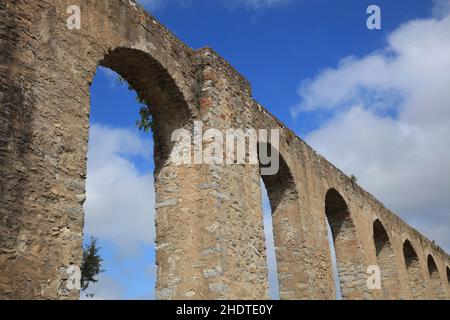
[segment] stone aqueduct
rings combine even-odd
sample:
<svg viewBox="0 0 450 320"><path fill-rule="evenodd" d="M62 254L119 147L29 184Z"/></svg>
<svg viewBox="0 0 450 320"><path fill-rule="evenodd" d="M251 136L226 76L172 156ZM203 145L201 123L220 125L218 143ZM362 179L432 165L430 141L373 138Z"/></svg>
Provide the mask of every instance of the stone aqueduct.
<svg viewBox="0 0 450 320"><path fill-rule="evenodd" d="M171 133L176 128L190 128L194 120L202 120L207 128L279 128L281 132L281 165L278 175L264 177L272 208L280 293L282 299L335 299L335 293L330 250L327 235L327 219L332 229L343 297L349 299L449 299L450 257L440 248L409 226L312 149L253 99L250 84L222 58L209 48L191 50L151 16L131 0L0 0L0 262L0 299L78 299L79 292L66 287L68 265L80 265L83 234L86 166L90 102L89 89L97 67L103 65L121 74L152 108L154 120L157 245L157 297L161 299L268 299L268 285L260 191L260 167L253 165L214 166L205 165L172 166L166 162L172 146ZM382 272L382 290L368 290L366 283L368 265L379 265ZM70 31L66 25L68 5L81 5L82 28Z"/></svg>

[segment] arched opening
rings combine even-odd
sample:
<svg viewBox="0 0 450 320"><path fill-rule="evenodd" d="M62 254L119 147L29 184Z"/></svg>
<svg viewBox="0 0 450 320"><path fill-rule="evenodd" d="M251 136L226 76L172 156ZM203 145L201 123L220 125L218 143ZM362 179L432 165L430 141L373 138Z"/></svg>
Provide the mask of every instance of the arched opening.
<svg viewBox="0 0 450 320"><path fill-rule="evenodd" d="M174 143L171 139L172 132L177 129L192 126L187 122L191 119L189 109L182 93L174 80L160 63L148 54L139 50L124 48L119 48L107 54L105 58L100 62L101 66L112 69L116 72L137 92L139 100L149 107L150 112L154 122L153 131L155 146L155 168L156 172L163 167L170 155Z"/></svg>
<svg viewBox="0 0 450 320"><path fill-rule="evenodd" d="M328 243L330 248L332 267L333 277L334 281L335 293L336 300L343 300L338 268L337 263L337 259L335 250L335 246L333 238L333 235L329 224L327 221L327 231Z"/></svg>
<svg viewBox="0 0 450 320"><path fill-rule="evenodd" d="M301 274L306 271L302 266L302 262L299 243L301 240L299 216L298 194L292 174L286 162L278 151L269 144L267 150L271 150L271 157L275 155L279 156L279 169L274 175L262 175L261 189L267 191L267 196L270 207L271 217L266 216L270 208L265 208L265 224L266 236L274 238L275 254L268 252L269 259L275 258L277 270L279 295L273 292L278 288L274 283L275 270L270 270L269 276L273 277L268 281L271 285L271 297L283 299L300 299L305 293L298 290L305 285L305 277ZM268 260L268 267L273 269L274 262ZM263 163L259 167L264 168ZM273 235L269 232L273 229Z"/></svg>
<svg viewBox="0 0 450 320"><path fill-rule="evenodd" d="M397 269L395 261L396 261L391 242L387 233L382 223L377 219L373 225L373 236L377 259L381 272L381 284L385 299L398 299L400 286Z"/></svg>
<svg viewBox="0 0 450 320"><path fill-rule="evenodd" d="M262 193L263 216L264 222L264 228L266 251L267 263L269 283L269 295L270 299L275 300L279 300L280 296L278 278L276 257L273 230L272 209L271 211L270 203L267 191L263 181L261 180L260 184Z"/></svg>
<svg viewBox="0 0 450 320"><path fill-rule="evenodd" d="M174 81L161 64L144 52L132 49L120 48L107 54L104 59L100 62L90 88L91 94L90 131L87 178L87 194L85 206L85 218L84 241L86 245L91 235L96 237L101 248L100 253L103 260L102 268L104 272L97 277L98 282L90 286L87 291L81 293L81 298L86 298L86 294L94 294L94 299L155 299L155 286L157 277L155 239L155 188L159 172L165 165L172 147L171 132L186 125L189 112L182 95ZM138 131L136 123L141 117L140 112L143 108L150 112L153 123L149 132Z"/></svg>
<svg viewBox="0 0 450 320"><path fill-rule="evenodd" d="M357 238L356 229L351 217L347 204L339 192L334 189L330 189L326 194L325 203L325 210L326 216L331 232L332 239L329 241L334 244L334 250L336 257L337 273L336 275L339 279L340 288L343 299L360 299L364 297L365 285L365 271L362 265L362 260L360 256L360 249L359 242Z"/></svg>
<svg viewBox="0 0 450 320"><path fill-rule="evenodd" d="M408 275L409 285L411 293L411 298L416 299L420 299L424 289L424 279L420 267L419 260L417 254L409 240L406 240L403 245L403 251L405 262L406 267Z"/></svg>
<svg viewBox="0 0 450 320"><path fill-rule="evenodd" d="M450 267L446 267L447 282L450 287Z"/></svg>
<svg viewBox="0 0 450 320"><path fill-rule="evenodd" d="M268 150L271 150L271 153L276 152L279 156L279 168L276 174L270 175L261 175L262 179L267 189L271 207L273 214L275 214L279 208L285 207L292 203L293 201L298 200L298 194L297 190L295 186L294 179L290 170L286 162L278 151L274 148L269 145ZM260 167L264 167L262 163Z"/></svg>
<svg viewBox="0 0 450 320"><path fill-rule="evenodd" d="M445 295L443 285L440 276L438 268L432 255L430 254L427 259L427 265L429 274L431 281L431 287L433 295L434 296L439 299L441 299L445 298Z"/></svg>

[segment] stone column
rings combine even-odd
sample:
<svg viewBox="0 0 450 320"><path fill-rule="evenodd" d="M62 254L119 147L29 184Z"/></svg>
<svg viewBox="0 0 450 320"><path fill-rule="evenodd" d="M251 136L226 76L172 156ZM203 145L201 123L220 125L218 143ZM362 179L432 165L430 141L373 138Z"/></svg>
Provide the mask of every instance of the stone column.
<svg viewBox="0 0 450 320"><path fill-rule="evenodd" d="M158 275L158 298L255 299L268 298L268 285L259 181L259 165L242 165L202 164L175 168L169 167L163 168L157 177L157 207L158 259L161 270ZM234 126L231 108L232 99L238 96L239 88L233 79L235 75L229 66L210 49L201 49L197 54L199 73L199 106L204 132L210 128L219 129L225 138L225 130ZM167 188L167 181L176 181L186 186L178 195L178 200L172 196ZM203 148L207 147L210 141L204 141Z"/></svg>

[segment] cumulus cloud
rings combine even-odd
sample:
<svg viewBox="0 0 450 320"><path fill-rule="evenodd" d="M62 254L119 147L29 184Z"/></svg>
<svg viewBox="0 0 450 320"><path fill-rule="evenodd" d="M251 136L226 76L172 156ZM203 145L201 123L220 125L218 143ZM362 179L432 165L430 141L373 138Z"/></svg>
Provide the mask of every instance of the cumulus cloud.
<svg viewBox="0 0 450 320"><path fill-rule="evenodd" d="M433 0L433 5L434 3L433 10L433 16L439 18L444 17L450 13L450 1L448 0Z"/></svg>
<svg viewBox="0 0 450 320"><path fill-rule="evenodd" d="M331 119L305 138L316 149L348 174L354 174L358 177L360 184L411 224L449 250L450 246L450 81L450 1L438 1L433 17L407 22L391 33L387 39L387 46L364 57L346 57L337 66L320 72L315 78L306 81L299 87L300 103L291 110L294 118L303 112L314 112L326 114Z"/></svg>
<svg viewBox="0 0 450 320"><path fill-rule="evenodd" d="M94 296L87 296L86 293L81 292L80 299L83 300L122 300L124 293L124 289L116 279L103 275L99 275L97 283L93 283L90 285L87 294L94 294Z"/></svg>
<svg viewBox="0 0 450 320"><path fill-rule="evenodd" d="M118 79L119 79L119 75L114 71L111 69L103 67L99 66L101 67L98 67L98 70L107 78L109 85L110 88L115 88L119 84Z"/></svg>
<svg viewBox="0 0 450 320"><path fill-rule="evenodd" d="M112 241L116 246L120 256L126 256L137 254L141 245L153 245L155 236L154 217L154 195L153 178L150 173L143 173L139 171L133 160L141 158L145 161L151 161L152 151L151 142L141 138L138 133L127 129L112 128L97 124L91 126L88 159L87 198L85 205L86 217L85 232L88 236L92 234L103 241Z"/></svg>

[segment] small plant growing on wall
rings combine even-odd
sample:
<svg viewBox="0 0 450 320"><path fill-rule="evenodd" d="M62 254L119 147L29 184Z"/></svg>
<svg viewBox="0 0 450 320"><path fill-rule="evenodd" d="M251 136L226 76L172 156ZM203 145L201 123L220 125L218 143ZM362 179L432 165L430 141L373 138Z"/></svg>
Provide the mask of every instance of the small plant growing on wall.
<svg viewBox="0 0 450 320"><path fill-rule="evenodd" d="M139 112L140 118L136 122L138 129L143 131L147 133L153 131L154 127L154 123L150 108L144 100L144 99L137 94L136 100L139 104L143 105ZM119 76L116 80L122 85L127 85L130 91L134 91L134 90L130 85L123 77Z"/></svg>
<svg viewBox="0 0 450 320"><path fill-rule="evenodd" d="M85 293L91 283L97 283L99 280L95 278L101 273L105 271L102 268L102 259L99 253L101 249L97 244L97 239L92 236L91 235L89 243L83 248L83 259L81 269L81 290ZM95 295L86 293L86 296L92 297Z"/></svg>

